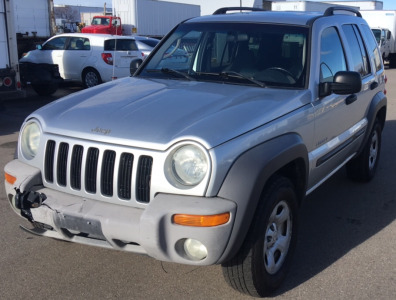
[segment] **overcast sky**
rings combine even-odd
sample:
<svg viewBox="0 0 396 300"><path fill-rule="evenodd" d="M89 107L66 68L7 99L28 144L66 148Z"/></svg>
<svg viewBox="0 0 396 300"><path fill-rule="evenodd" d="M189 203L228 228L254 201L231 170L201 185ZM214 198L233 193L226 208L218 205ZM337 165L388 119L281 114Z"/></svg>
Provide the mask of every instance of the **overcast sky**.
<svg viewBox="0 0 396 300"><path fill-rule="evenodd" d="M231 6L239 6L242 1L242 6L253 6L254 0L167 0L173 2L177 2L191 4L197 4L201 6L201 15L205 15L212 14L217 8ZM111 7L113 1L109 0L54 0L54 4L77 5L86 6L90 6L103 7L105 2L107 3L107 7ZM384 5L384 9L389 10L396 10L396 0L382 0ZM318 0L309 0L312 1L320 1ZM344 1L342 0L334 0L337 1Z"/></svg>

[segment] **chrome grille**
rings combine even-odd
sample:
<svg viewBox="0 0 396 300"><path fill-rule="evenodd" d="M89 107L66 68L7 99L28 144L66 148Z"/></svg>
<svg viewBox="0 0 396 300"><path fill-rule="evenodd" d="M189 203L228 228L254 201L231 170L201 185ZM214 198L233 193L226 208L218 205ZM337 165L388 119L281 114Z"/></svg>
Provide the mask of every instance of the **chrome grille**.
<svg viewBox="0 0 396 300"><path fill-rule="evenodd" d="M93 194L99 193L104 196L111 197L115 196L122 200L131 200L133 196L133 189L135 186L135 196L137 201L147 203L150 201L150 188L153 159L149 156L140 156L138 160L136 172L136 185L132 183L134 168L134 156L132 153L116 151L109 149L101 150L95 147L91 147L85 148L81 145L70 145L64 142L60 142L58 146L54 140L47 140L44 167L44 176L46 181L51 184L55 182L61 187L70 187L75 190L79 191L85 187L85 192ZM100 170L100 175L98 178L98 170Z"/></svg>

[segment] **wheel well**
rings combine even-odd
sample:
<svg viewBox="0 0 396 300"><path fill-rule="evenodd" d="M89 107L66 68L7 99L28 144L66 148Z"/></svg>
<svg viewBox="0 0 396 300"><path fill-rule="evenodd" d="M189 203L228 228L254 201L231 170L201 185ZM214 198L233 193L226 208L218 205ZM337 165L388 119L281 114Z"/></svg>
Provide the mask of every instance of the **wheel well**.
<svg viewBox="0 0 396 300"><path fill-rule="evenodd" d="M382 129L384 128L386 117L386 107L387 106L383 107L379 110L377 114L377 118L380 123Z"/></svg>
<svg viewBox="0 0 396 300"><path fill-rule="evenodd" d="M296 190L296 193L298 197L298 204L300 205L304 197L306 191L307 177L307 173L304 160L305 159L299 158L290 162L274 173L270 178L274 176L280 176L288 178L294 185ZM266 181L269 182L270 179Z"/></svg>
<svg viewBox="0 0 396 300"><path fill-rule="evenodd" d="M101 77L99 71L97 70L93 67L85 67L82 72L81 74L82 78L82 80L85 74L86 73L91 70L97 73L98 74L100 79L101 79Z"/></svg>

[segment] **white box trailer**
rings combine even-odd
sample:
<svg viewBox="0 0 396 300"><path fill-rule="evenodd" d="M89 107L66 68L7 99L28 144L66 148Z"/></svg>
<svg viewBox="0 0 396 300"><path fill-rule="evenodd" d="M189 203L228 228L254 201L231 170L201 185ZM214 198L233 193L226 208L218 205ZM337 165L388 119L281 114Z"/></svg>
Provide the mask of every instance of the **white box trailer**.
<svg viewBox="0 0 396 300"><path fill-rule="evenodd" d="M383 2L381 1L371 1L365 0L367 1L327 1L325 2L339 5L358 7L362 10L382 10L383 8Z"/></svg>
<svg viewBox="0 0 396 300"><path fill-rule="evenodd" d="M13 8L15 12L15 21L16 27L15 29L17 33L24 34L35 35L39 37L47 37L51 36L52 32L51 16L53 9L51 6L52 1L46 0L12 0Z"/></svg>
<svg viewBox="0 0 396 300"><path fill-rule="evenodd" d="M121 18L123 29L123 34L126 35L136 34L140 35L156 37L163 37L175 26L183 20L193 17L200 16L200 6L196 5L164 1L142 0L113 0L112 4L113 10L115 15Z"/></svg>
<svg viewBox="0 0 396 300"><path fill-rule="evenodd" d="M18 51L18 55L20 58L22 54L30 50L35 49L36 45L41 44L51 36L55 35L56 31L53 0L11 0L10 3L14 12L15 26L15 31L17 35Z"/></svg>
<svg viewBox="0 0 396 300"><path fill-rule="evenodd" d="M20 76L18 64L17 44L14 21L13 9L8 0L0 0L0 101L17 96L23 95L23 92L21 88Z"/></svg>
<svg viewBox="0 0 396 300"><path fill-rule="evenodd" d="M389 60L390 67L396 67L396 41L395 37L396 31L396 10L360 10L363 17L367 22L372 29L384 29L390 31L383 39L380 43L380 49L382 44L389 43L389 55L382 58Z"/></svg>
<svg viewBox="0 0 396 300"><path fill-rule="evenodd" d="M335 6L337 5L327 3L308 1L273 1L272 4L272 10L275 11L324 11L329 7Z"/></svg>

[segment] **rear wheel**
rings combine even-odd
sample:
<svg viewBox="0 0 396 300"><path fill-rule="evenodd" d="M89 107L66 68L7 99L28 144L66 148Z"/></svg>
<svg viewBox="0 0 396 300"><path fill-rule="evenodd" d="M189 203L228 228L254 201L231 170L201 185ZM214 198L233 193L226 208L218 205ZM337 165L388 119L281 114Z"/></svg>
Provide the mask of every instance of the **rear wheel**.
<svg viewBox="0 0 396 300"><path fill-rule="evenodd" d="M381 126L377 120L376 120L370 134L369 138L366 143L363 150L357 157L352 160L346 165L347 173L348 177L354 180L361 181L370 181L374 176L379 162L381 146L381 136L382 130Z"/></svg>
<svg viewBox="0 0 396 300"><path fill-rule="evenodd" d="M391 68L395 68L396 66L396 54L394 53L390 53L388 57L389 61L389 67Z"/></svg>
<svg viewBox="0 0 396 300"><path fill-rule="evenodd" d="M87 88L95 86L101 84L102 82L100 75L95 69L90 68L83 71L82 78L84 87Z"/></svg>
<svg viewBox="0 0 396 300"><path fill-rule="evenodd" d="M266 296L279 287L286 276L291 262L291 258L295 248L297 236L297 199L293 185L287 178L281 177L274 177L269 183L263 194L257 209L256 215L252 223L245 241L237 255L229 261L223 264L223 273L227 283L240 292L254 296Z"/></svg>
<svg viewBox="0 0 396 300"><path fill-rule="evenodd" d="M49 96L56 92L58 88L58 84L52 83L48 83L50 84L32 84L32 87L35 92L39 95L42 96Z"/></svg>

